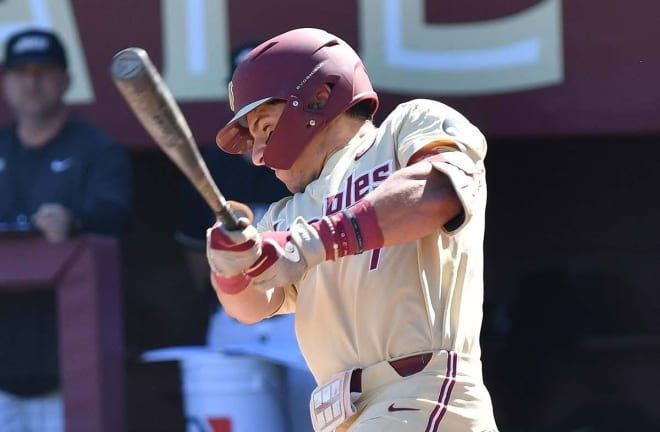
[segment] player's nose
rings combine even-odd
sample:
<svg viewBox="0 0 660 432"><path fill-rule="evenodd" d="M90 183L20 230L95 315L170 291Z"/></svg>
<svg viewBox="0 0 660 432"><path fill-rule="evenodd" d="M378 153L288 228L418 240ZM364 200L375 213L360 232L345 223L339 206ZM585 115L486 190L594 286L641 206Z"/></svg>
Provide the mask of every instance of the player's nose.
<svg viewBox="0 0 660 432"><path fill-rule="evenodd" d="M266 148L266 144L263 140L255 139L252 150L252 160L253 164L259 166L263 166L264 164L263 154Z"/></svg>

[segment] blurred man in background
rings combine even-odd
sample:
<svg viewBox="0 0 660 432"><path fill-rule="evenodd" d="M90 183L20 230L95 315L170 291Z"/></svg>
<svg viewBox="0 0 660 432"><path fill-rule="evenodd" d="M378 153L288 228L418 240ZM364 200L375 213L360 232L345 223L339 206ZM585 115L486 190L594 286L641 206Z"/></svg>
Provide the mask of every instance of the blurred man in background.
<svg viewBox="0 0 660 432"><path fill-rule="evenodd" d="M51 242L60 242L82 232L119 236L127 227L132 209L132 173L128 153L112 138L90 123L71 113L63 98L70 85L65 48L55 33L38 29L26 29L12 35L6 40L2 70L2 93L15 121L0 130L0 228L5 231L31 231ZM62 431L64 426L62 400L59 388L56 318L53 290L41 290L28 293L3 294L0 304L0 424L3 432Z"/></svg>

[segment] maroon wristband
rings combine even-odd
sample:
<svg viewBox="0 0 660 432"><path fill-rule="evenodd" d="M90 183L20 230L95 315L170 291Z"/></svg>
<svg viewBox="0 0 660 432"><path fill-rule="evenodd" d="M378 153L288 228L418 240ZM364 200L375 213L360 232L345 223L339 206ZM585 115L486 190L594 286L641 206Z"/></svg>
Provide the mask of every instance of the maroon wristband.
<svg viewBox="0 0 660 432"><path fill-rule="evenodd" d="M215 284L223 293L230 294L237 294L245 289L251 283L251 279L248 275L241 273L231 276L225 276L215 272L216 271L211 271L211 277L215 283Z"/></svg>
<svg viewBox="0 0 660 432"><path fill-rule="evenodd" d="M327 260L335 260L344 256L358 254L368 250L376 249L382 246L384 241L382 232L379 226L374 208L368 200L361 200L353 206L342 211L323 218L319 221L313 223L312 226L318 231L325 248Z"/></svg>

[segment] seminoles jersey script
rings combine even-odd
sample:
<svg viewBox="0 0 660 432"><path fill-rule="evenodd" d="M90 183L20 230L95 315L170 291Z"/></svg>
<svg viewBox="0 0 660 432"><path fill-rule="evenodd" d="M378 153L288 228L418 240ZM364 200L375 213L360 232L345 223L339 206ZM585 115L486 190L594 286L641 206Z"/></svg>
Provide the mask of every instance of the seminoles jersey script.
<svg viewBox="0 0 660 432"><path fill-rule="evenodd" d="M301 349L315 378L321 383L339 371L355 367L365 367L377 362L418 352L445 349L480 357L479 336L482 319L483 288L482 251L486 197L485 171L483 161L486 151L484 136L458 112L439 102L428 100L412 100L397 107L377 129L360 138L356 138L329 159L318 179L309 184L304 191L273 204L259 224L259 230L286 230L299 215L312 222L353 204L375 188L396 170L406 166L411 157L421 149L436 148L444 157L433 165L449 176L463 204L464 216L452 225L411 243L383 248L323 263L309 270L299 283L287 288L285 301L278 313L296 312L296 331Z"/></svg>

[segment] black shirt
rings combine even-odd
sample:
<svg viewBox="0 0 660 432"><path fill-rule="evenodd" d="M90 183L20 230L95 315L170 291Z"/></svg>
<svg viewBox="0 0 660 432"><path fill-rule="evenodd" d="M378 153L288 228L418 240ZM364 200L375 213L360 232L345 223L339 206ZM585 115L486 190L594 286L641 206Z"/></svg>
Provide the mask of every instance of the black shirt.
<svg viewBox="0 0 660 432"><path fill-rule="evenodd" d="M119 234L126 226L130 217L132 194L132 173L127 152L109 136L81 118L73 117L65 124L60 132L45 146L38 148L28 148L21 145L16 134L15 126L0 129L0 222L11 223L29 219L43 202L58 203L71 210L82 231L106 234Z"/></svg>
<svg viewBox="0 0 660 432"><path fill-rule="evenodd" d="M88 122L73 116L65 124L60 132L43 147L34 149L22 146L16 134L15 125L0 129L0 228L24 227L42 203L59 203L73 212L79 231L118 236L127 226L132 210L133 179L129 156L126 150L113 139ZM54 291L46 289L27 293L5 293L0 296L0 389L19 395L29 396L52 391L59 387L57 324Z"/></svg>

